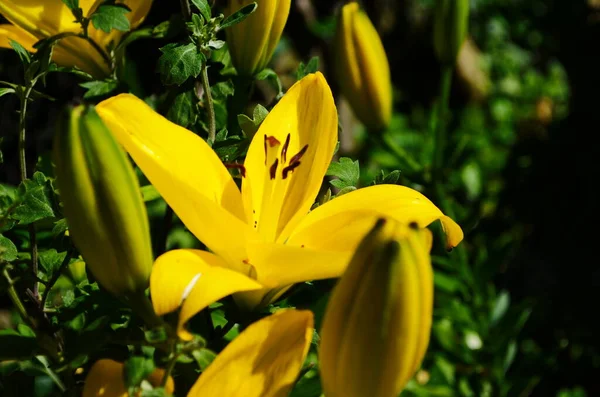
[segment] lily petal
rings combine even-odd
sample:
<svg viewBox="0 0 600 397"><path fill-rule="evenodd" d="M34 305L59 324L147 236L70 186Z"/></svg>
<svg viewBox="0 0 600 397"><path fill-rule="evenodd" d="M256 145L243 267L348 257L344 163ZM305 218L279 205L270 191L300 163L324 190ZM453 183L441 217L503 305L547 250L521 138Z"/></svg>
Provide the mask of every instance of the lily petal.
<svg viewBox="0 0 600 397"><path fill-rule="evenodd" d="M27 31L39 39L55 35L62 32L79 32L81 29L81 25L75 22L72 14L69 8L61 1L18 0L2 0L0 3L0 13L8 20L15 25ZM83 6L86 2L92 4L92 0L80 1Z"/></svg>
<svg viewBox="0 0 600 397"><path fill-rule="evenodd" d="M244 244L248 234L253 232L245 222L240 193L230 174L214 151L197 135L169 121L154 111L143 101L130 94L123 94L108 99L99 104L96 109L103 120L151 182L192 233L211 249L232 263L239 263L239 271L243 272L243 262L246 258Z"/></svg>
<svg viewBox="0 0 600 397"><path fill-rule="evenodd" d="M345 270L351 256L352 252L346 252L319 250L298 246L266 242L249 242L248 251L250 262L255 269L257 281L261 283L265 288L258 290L236 293L234 297L237 305L249 311L254 311L274 302L294 284L306 281L340 277Z"/></svg>
<svg viewBox="0 0 600 397"><path fill-rule="evenodd" d="M252 324L227 346L216 358L199 378L190 391L187 397L216 396L239 397L282 397L287 396L294 384L308 351L313 334L313 314L309 311L283 310Z"/></svg>
<svg viewBox="0 0 600 397"><path fill-rule="evenodd" d="M330 89L322 74L318 72L307 76L290 88L286 94L266 118L251 142L245 162L246 176L243 180L242 190L247 219L259 232L265 241L275 241L286 226L291 229L309 210L320 188L323 177L331 160L337 140L337 113ZM278 239L286 239L283 235Z"/></svg>
<svg viewBox="0 0 600 397"><path fill-rule="evenodd" d="M227 263L219 257L206 251L194 250L174 250L161 255L155 262L150 280L150 288L154 310L159 316L176 310L181 306L178 325L178 334L182 340L189 340L193 337L184 327L185 323L192 317L210 304L235 292L253 290L263 288L261 284L237 272L227 268Z"/></svg>
<svg viewBox="0 0 600 397"><path fill-rule="evenodd" d="M0 27L0 47L5 48L11 48L10 43L11 40L15 41L22 45L26 50L33 52L34 50L33 46L38 40L37 38L26 31L16 26L8 24L2 24Z"/></svg>
<svg viewBox="0 0 600 397"><path fill-rule="evenodd" d="M308 248L344 251L354 250L358 243L371 227L377 218L387 217L402 223L416 222L422 228L439 219L447 236L447 247L452 248L459 244L463 237L462 229L450 218L442 213L432 202L419 192L403 186L393 185L377 185L356 190L336 198L317 208L306 216L292 233L286 243L298 246L303 245Z"/></svg>
<svg viewBox="0 0 600 397"><path fill-rule="evenodd" d="M110 359L100 359L93 364L85 380L82 397L127 397L128 393L123 378L124 364ZM165 371L161 369L155 369L147 378L148 382L155 387L160 387ZM174 383L173 379L170 375L164 388L168 395L174 393Z"/></svg>

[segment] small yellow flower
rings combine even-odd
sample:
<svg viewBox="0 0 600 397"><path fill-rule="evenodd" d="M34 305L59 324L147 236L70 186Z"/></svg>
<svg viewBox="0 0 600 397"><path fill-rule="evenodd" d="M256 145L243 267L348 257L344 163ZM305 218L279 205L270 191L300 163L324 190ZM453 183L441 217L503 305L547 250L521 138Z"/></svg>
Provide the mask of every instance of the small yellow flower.
<svg viewBox="0 0 600 397"><path fill-rule="evenodd" d="M332 293L323 321L319 354L321 375L324 390L326 397L396 397L419 367L428 345L432 319L433 293L433 276L429 255L431 236L430 230L413 228L406 225L380 221L360 244L345 273Z"/></svg>
<svg viewBox="0 0 600 397"><path fill-rule="evenodd" d="M310 211L332 158L337 140L337 114L331 92L323 76L318 73L309 75L294 85L268 115L251 141L242 170L241 191L215 152L197 135L165 119L136 97L125 94L108 99L97 106L98 113L155 187L192 233L210 249L212 253L193 250L173 250L159 257L154 265L151 282L154 310L160 315L177 310L183 303L179 333L182 338L192 338L182 327L185 321L212 302L232 293L239 304L249 309L264 306L275 300L293 284L310 280L338 277L343 273L356 246L377 217L388 217L404 223L415 221L423 228L439 218L447 233L449 246L456 246L463 238L461 228L418 191L398 185L379 185L362 188L334 199Z"/></svg>
<svg viewBox="0 0 600 397"><path fill-rule="evenodd" d="M153 261L148 220L136 177L126 154L108 130L93 108L80 106L71 110L66 123L56 133L54 147L54 160L60 196L69 227L70 235L86 262L87 267L102 286L117 296L127 296L142 293L148 286Z"/></svg>
<svg viewBox="0 0 600 397"><path fill-rule="evenodd" d="M0 47L10 48L9 41L14 40L31 52L35 51L33 45L38 41L61 33L68 32L80 33L82 29L79 23L75 22L71 10L60 0L0 0L0 14L13 24L0 24ZM58 64L63 66L76 67L96 77L102 77L108 75L111 71L111 67L100 52L85 39L77 37L68 37L60 40L54 49L53 60ZM140 25L146 16L152 4L152 0L126 0L118 2L128 6L132 10L126 14L132 29ZM90 22L88 29L89 36L107 55L109 46L118 43L125 32L114 30L109 33L96 29ZM99 0L80 0L79 5L85 17L91 15L103 1Z"/></svg>
<svg viewBox="0 0 600 397"><path fill-rule="evenodd" d="M291 0L229 0L227 11L228 15L255 1L258 6L255 12L240 23L227 29L227 40L233 63L239 75L252 76L264 69L270 60L280 39L290 11Z"/></svg>
<svg viewBox="0 0 600 397"><path fill-rule="evenodd" d="M392 87L388 60L380 37L366 14L360 8L355 1L344 6L341 11L336 34L334 50L335 54L334 58L335 74L342 93L349 102L356 116L368 129L375 130L383 129L389 125L392 111Z"/></svg>
<svg viewBox="0 0 600 397"><path fill-rule="evenodd" d="M129 395L123 378L124 364L110 359L100 359L93 364L85 380L82 397L128 397ZM160 386L165 373L163 369L155 369L146 380L154 387ZM170 375L165 386L165 391L169 394L174 393L174 381Z"/></svg>

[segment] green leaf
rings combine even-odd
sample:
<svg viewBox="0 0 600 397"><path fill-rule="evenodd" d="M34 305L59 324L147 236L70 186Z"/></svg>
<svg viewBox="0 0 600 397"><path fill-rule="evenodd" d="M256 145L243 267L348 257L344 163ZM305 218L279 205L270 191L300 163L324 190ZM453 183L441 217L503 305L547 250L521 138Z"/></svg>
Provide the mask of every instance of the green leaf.
<svg viewBox="0 0 600 397"><path fill-rule="evenodd" d="M497 297L494 306L490 315L490 322L492 326L496 324L503 318L507 311L510 305L510 295L508 291L502 291Z"/></svg>
<svg viewBox="0 0 600 397"><path fill-rule="evenodd" d="M109 79L104 80L100 80L81 83L79 85L84 88L88 89L84 96L85 99L107 95L116 89L119 83L115 80Z"/></svg>
<svg viewBox="0 0 600 397"><path fill-rule="evenodd" d="M268 114L268 110L261 105L257 104L253 111L253 118L251 119L244 114L237 115L238 123L243 131L248 137L252 137L258 130L261 124L264 120Z"/></svg>
<svg viewBox="0 0 600 397"><path fill-rule="evenodd" d="M167 119L185 128L187 128L190 124L194 124L196 120L195 103L193 90L188 90L178 94L174 100L166 115Z"/></svg>
<svg viewBox="0 0 600 397"><path fill-rule="evenodd" d="M295 386L290 395L290 397L320 397L322 394L322 389L320 380L319 376L315 376L311 378L304 377L297 382Z"/></svg>
<svg viewBox="0 0 600 397"><path fill-rule="evenodd" d="M122 5L105 5L98 6L98 9L92 14L90 18L94 27L107 33L114 29L121 31L130 31L130 22L125 14L131 11L126 7Z"/></svg>
<svg viewBox="0 0 600 397"><path fill-rule="evenodd" d="M254 77L258 80L268 80L271 84L273 88L277 91L277 98L279 98L283 95L283 91L281 82L276 72L269 68L265 68Z"/></svg>
<svg viewBox="0 0 600 397"><path fill-rule="evenodd" d="M9 262L17 259L17 255L18 251L17 248L11 240L5 237L0 234L0 262Z"/></svg>
<svg viewBox="0 0 600 397"><path fill-rule="evenodd" d="M376 176L373 182L373 185L386 184L398 184L400 177L400 172L399 170L395 170L387 174L382 170L380 174Z"/></svg>
<svg viewBox="0 0 600 397"><path fill-rule="evenodd" d="M203 17L204 17L205 21L209 21L211 18L211 9L207 1L205 0L191 0L193 5L198 9Z"/></svg>
<svg viewBox="0 0 600 397"><path fill-rule="evenodd" d="M193 351L192 354L202 372L212 363L212 362L216 357L216 353L206 348L201 348L203 349Z"/></svg>
<svg viewBox="0 0 600 397"><path fill-rule="evenodd" d="M8 88L8 87L6 88L0 88L0 97L1 97L8 94L15 93L15 90L12 88Z"/></svg>
<svg viewBox="0 0 600 397"><path fill-rule="evenodd" d="M50 183L47 179L44 174L40 172L36 172L31 179L25 180L19 187L19 191L21 198L20 204L15 209L11 215L12 219L16 220L21 224L28 224L46 218L54 216L54 212L52 208L50 196L51 192Z"/></svg>
<svg viewBox="0 0 600 397"><path fill-rule="evenodd" d="M358 184L360 173L359 164L358 160L353 161L349 158L343 157L337 162L332 162L327 171L326 175L337 177L338 179L330 181L331 185L339 189L344 189L348 187L356 187Z"/></svg>
<svg viewBox="0 0 600 397"><path fill-rule="evenodd" d="M147 185L140 188L143 200L146 202L152 201L161 198L160 194L153 185Z"/></svg>
<svg viewBox="0 0 600 397"><path fill-rule="evenodd" d="M39 262L41 266L47 274L52 274L59 269L67 254L66 251L58 253L56 249L52 249L48 250L39 252Z"/></svg>
<svg viewBox="0 0 600 397"><path fill-rule="evenodd" d="M296 72L296 77L298 81L307 75L312 73L316 73L319 69L319 58L317 57L312 57L306 65L302 62L300 63Z"/></svg>
<svg viewBox="0 0 600 397"><path fill-rule="evenodd" d="M27 359L35 355L37 350L39 349L39 345L35 337L36 336L27 336L21 335L13 330L8 329L0 330L0 361L5 360Z"/></svg>
<svg viewBox="0 0 600 397"><path fill-rule="evenodd" d="M223 21L220 25L219 29L224 29L234 25L241 22L245 19L256 10L257 6L256 2L247 5L243 7L226 18Z"/></svg>
<svg viewBox="0 0 600 397"><path fill-rule="evenodd" d="M28 65L30 63L31 59L29 52L20 44L14 40L10 40L9 44L18 55L24 65Z"/></svg>
<svg viewBox="0 0 600 397"><path fill-rule="evenodd" d="M150 390L142 390L140 397L170 397L171 395L167 393L165 389L161 387L157 388L154 388Z"/></svg>
<svg viewBox="0 0 600 397"><path fill-rule="evenodd" d="M67 231L68 229L68 225L66 219L66 217L55 222L53 227L52 232L53 237L57 237L61 235Z"/></svg>
<svg viewBox="0 0 600 397"><path fill-rule="evenodd" d="M163 53L158 62L158 67L161 77L162 82L167 85L175 84L180 85L186 81L190 77L197 77L200 73L203 65L206 60L204 56L198 49L194 43L189 43L184 45L180 45L176 43L172 43L159 49Z"/></svg>
<svg viewBox="0 0 600 397"><path fill-rule="evenodd" d="M124 369L124 377L125 383L128 388L137 386L149 375L153 372L154 368L154 364L153 360L145 357L139 356L135 356L130 358L125 362Z"/></svg>

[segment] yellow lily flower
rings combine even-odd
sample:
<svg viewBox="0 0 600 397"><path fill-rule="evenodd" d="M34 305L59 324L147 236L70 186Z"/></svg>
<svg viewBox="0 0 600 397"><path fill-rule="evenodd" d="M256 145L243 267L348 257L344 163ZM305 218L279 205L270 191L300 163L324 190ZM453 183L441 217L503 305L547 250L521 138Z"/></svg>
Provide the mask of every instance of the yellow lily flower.
<svg viewBox="0 0 600 397"><path fill-rule="evenodd" d="M310 311L282 310L250 325L222 351L201 375L188 393L188 397L222 396L227 397L283 397L288 395L301 369L311 343L313 330L313 316ZM123 364L115 361L104 359L95 363L85 381L83 397L128 397L122 377ZM157 386L165 371L155 370L148 380L152 385ZM174 389L173 381L170 376L165 388L168 393L172 393Z"/></svg>
<svg viewBox="0 0 600 397"><path fill-rule="evenodd" d="M120 362L109 359L100 359L93 364L85 380L82 397L128 397L129 395L123 378L124 364ZM165 371L161 369L156 369L145 379L154 387L160 387ZM169 394L174 393L174 383L173 379L170 375L165 386L165 391Z"/></svg>
<svg viewBox="0 0 600 397"><path fill-rule="evenodd" d="M338 22L334 47L334 63L336 75L341 92L350 104L357 118L369 129L376 130L388 127L392 112L392 85L388 60L381 40L375 28L365 12L361 10L359 4L354 1L342 7Z"/></svg>
<svg viewBox="0 0 600 397"><path fill-rule="evenodd" d="M321 375L324 391L327 397L396 397L420 366L428 345L431 329L433 301L433 273L429 256L432 238L430 230L418 229L391 221L380 220L359 246L346 271L339 281L330 298L323 321L319 354Z"/></svg>
<svg viewBox="0 0 600 397"><path fill-rule="evenodd" d="M240 23L230 27L226 31L228 44L233 64L240 75L251 76L263 70L269 62L280 39L290 11L291 0L229 0L226 15L230 15L245 6L255 1L258 6L255 12Z"/></svg>
<svg viewBox="0 0 600 397"><path fill-rule="evenodd" d="M129 94L123 94L104 101L97 106L98 114L190 231L215 254L190 250L174 250L160 257L154 265L150 284L155 312L160 315L173 311L193 297L193 312L201 310L218 297L233 293L237 302L251 310L274 301L294 283L341 276L357 244L378 217L386 217L405 223L416 221L423 228L438 218L442 222L450 247L457 245L463 236L461 228L419 192L399 185L380 185L362 188L334 199L310 212L334 152L337 139L337 114L331 91L321 73L309 75L294 85L268 115L252 140L243 166L241 192L217 155L200 137L162 117L141 100ZM238 273L234 283L224 274ZM180 337L191 337L180 329Z"/></svg>
<svg viewBox="0 0 600 397"><path fill-rule="evenodd" d="M0 47L10 48L10 40L16 41L29 51L34 52L33 46L37 41L66 32L81 33L82 29L79 23L75 22L71 10L60 0L0 0L0 14L13 24L0 24ZM104 56L91 44L85 39L78 37L67 37L60 40L54 49L53 60L59 65L78 68L96 77L102 77L111 73L111 67L105 59L108 54L108 47L119 42L124 32L113 30L109 33L97 29L90 23L88 30L89 37L105 52ZM126 14L132 30L141 24L151 7L152 0L126 0L118 2L128 6L132 10ZM90 16L103 1L99 0L80 0L79 4L84 16Z"/></svg>

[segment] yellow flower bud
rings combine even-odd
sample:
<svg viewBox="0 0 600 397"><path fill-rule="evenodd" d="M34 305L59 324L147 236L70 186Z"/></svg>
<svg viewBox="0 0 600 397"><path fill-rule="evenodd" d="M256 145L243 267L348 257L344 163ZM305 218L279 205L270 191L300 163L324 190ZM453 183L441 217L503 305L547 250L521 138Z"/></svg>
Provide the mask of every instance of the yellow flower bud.
<svg viewBox="0 0 600 397"><path fill-rule="evenodd" d="M135 173L126 155L92 107L79 106L71 110L56 134L54 146L54 158L58 186L71 236L86 262L88 268L100 284L116 296L138 295L147 288L153 261L147 215Z"/></svg>
<svg viewBox="0 0 600 397"><path fill-rule="evenodd" d="M326 397L396 397L419 367L428 345L432 318L433 292L433 277L429 254L431 235L429 231L381 220L360 244L345 273L332 293L324 318L321 333L320 361L322 381Z"/></svg>
<svg viewBox="0 0 600 397"><path fill-rule="evenodd" d="M234 66L239 74L245 76L252 76L264 69L270 60L279 41L290 11L291 0L230 0L227 9L228 16L245 6L255 1L258 6L256 10L242 22L226 29L227 41Z"/></svg>
<svg viewBox="0 0 600 397"><path fill-rule="evenodd" d="M453 65L456 61L457 56L466 37L468 28L469 6L469 0L437 0L435 5L434 14L434 47L436 55L441 63Z"/></svg>
<svg viewBox="0 0 600 397"><path fill-rule="evenodd" d="M378 34L368 17L360 8L357 2L352 2L342 8L337 27L334 50L335 73L341 92L349 102L356 116L368 129L375 130L382 129L388 126L391 118L392 108L392 88L389 65L385 50Z"/></svg>

